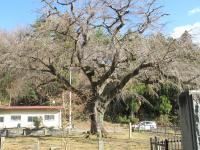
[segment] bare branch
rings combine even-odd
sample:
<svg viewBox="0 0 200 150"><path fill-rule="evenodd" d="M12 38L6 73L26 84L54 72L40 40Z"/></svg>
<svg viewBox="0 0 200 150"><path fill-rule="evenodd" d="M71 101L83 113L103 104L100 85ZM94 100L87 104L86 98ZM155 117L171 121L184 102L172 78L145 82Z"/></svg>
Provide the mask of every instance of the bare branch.
<svg viewBox="0 0 200 150"><path fill-rule="evenodd" d="M124 76L122 80L120 82L116 87L117 92L118 91L122 89L129 81L129 80L138 75L141 70L147 68L151 67L155 67L156 64L154 63L141 63L140 65L131 72Z"/></svg>
<svg viewBox="0 0 200 150"><path fill-rule="evenodd" d="M116 68L118 56L119 55L117 51L114 55L111 66L110 67L108 71L100 77L99 76L99 80L94 84L97 86L101 86L112 74L115 70Z"/></svg>
<svg viewBox="0 0 200 150"><path fill-rule="evenodd" d="M70 5L76 1L77 0L70 0L69 2L63 3L65 2L59 2L61 1L57 0L57 3L64 6Z"/></svg>

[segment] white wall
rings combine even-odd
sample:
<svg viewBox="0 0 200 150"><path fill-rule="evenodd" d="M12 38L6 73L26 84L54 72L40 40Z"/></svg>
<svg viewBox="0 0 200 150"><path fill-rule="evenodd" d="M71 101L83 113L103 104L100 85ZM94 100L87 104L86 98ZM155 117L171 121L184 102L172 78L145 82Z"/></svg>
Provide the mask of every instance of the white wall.
<svg viewBox="0 0 200 150"><path fill-rule="evenodd" d="M0 117L4 117L4 122L0 122L0 128L12 128L17 127L18 123L19 125L20 123L21 127L27 127L32 128L34 127L33 122L28 122L28 116L33 116L40 117L42 118L42 122L43 126L49 127L60 128L61 126L61 111L59 110L0 110ZM15 121L11 120L11 115L20 115L21 117L21 121ZM48 121L44 119L45 114L46 115L54 115L54 120L48 120Z"/></svg>

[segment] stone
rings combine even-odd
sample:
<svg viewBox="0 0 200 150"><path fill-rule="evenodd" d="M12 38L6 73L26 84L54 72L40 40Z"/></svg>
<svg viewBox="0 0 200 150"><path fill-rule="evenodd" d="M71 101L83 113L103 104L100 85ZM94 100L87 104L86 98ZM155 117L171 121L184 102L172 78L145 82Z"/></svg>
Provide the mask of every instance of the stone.
<svg viewBox="0 0 200 150"><path fill-rule="evenodd" d="M182 142L183 150L200 150L200 90L190 90L192 91L187 91L180 94L179 98L180 116L180 121L182 136Z"/></svg>

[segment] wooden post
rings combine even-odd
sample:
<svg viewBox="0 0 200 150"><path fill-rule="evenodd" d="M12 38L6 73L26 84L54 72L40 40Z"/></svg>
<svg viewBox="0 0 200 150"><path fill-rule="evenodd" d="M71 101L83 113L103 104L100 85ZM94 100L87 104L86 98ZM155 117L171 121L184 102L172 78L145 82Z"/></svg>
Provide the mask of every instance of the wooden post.
<svg viewBox="0 0 200 150"><path fill-rule="evenodd" d="M48 135L47 134L47 130L48 129L44 128L44 136Z"/></svg>
<svg viewBox="0 0 200 150"><path fill-rule="evenodd" d="M38 137L36 142L37 142L35 145L35 150L40 150L40 142Z"/></svg>
<svg viewBox="0 0 200 150"><path fill-rule="evenodd" d="M165 141L165 150L169 150L169 142L166 138Z"/></svg>
<svg viewBox="0 0 200 150"><path fill-rule="evenodd" d="M26 132L24 128L23 130L23 136L27 135L26 134Z"/></svg>
<svg viewBox="0 0 200 150"><path fill-rule="evenodd" d="M99 132L98 146L98 150L104 150L104 142L102 136L101 129Z"/></svg>
<svg viewBox="0 0 200 150"><path fill-rule="evenodd" d="M176 145L177 143L175 135L174 138L174 142L175 150L177 146Z"/></svg>
<svg viewBox="0 0 200 150"><path fill-rule="evenodd" d="M2 149L2 139L0 137L0 149Z"/></svg>
<svg viewBox="0 0 200 150"><path fill-rule="evenodd" d="M0 140L0 150L3 150L4 149L4 145L5 137L1 137Z"/></svg>
<svg viewBox="0 0 200 150"><path fill-rule="evenodd" d="M158 150L158 139L159 138L155 137L155 150Z"/></svg>
<svg viewBox="0 0 200 150"><path fill-rule="evenodd" d="M129 126L129 139L133 138L132 137L132 126L130 121Z"/></svg>
<svg viewBox="0 0 200 150"><path fill-rule="evenodd" d="M37 150L40 150L40 142L38 138L37 145Z"/></svg>
<svg viewBox="0 0 200 150"><path fill-rule="evenodd" d="M6 130L6 137L10 136L9 135L9 132L7 128Z"/></svg>
<svg viewBox="0 0 200 150"><path fill-rule="evenodd" d="M103 140L101 128L102 128L101 124L102 118L103 117L101 113L99 119L99 121L98 119L100 126L98 126L99 136L98 145L98 149L100 150L104 150L104 141Z"/></svg>
<svg viewBox="0 0 200 150"><path fill-rule="evenodd" d="M98 145L98 149L100 150L104 150L104 143L102 138L99 138Z"/></svg>
<svg viewBox="0 0 200 150"><path fill-rule="evenodd" d="M153 150L153 142L152 144L153 141L152 137L151 139L150 137L150 149Z"/></svg>

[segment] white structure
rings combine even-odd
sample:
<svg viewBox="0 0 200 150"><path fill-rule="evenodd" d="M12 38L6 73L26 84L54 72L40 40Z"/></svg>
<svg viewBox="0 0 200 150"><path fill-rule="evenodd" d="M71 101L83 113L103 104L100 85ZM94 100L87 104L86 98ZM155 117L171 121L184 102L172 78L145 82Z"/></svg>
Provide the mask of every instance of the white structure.
<svg viewBox="0 0 200 150"><path fill-rule="evenodd" d="M42 126L47 127L61 128L61 110L64 108L61 106L0 106L0 128L8 128L25 127L32 128L34 127L33 122L34 118L40 118L42 121Z"/></svg>

